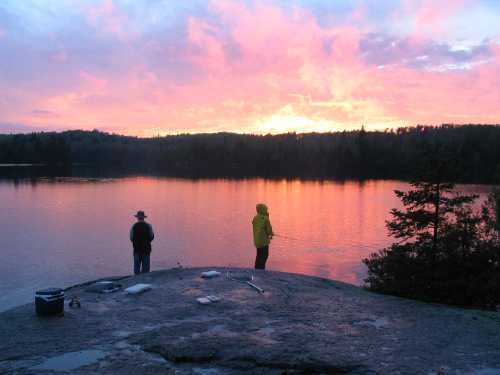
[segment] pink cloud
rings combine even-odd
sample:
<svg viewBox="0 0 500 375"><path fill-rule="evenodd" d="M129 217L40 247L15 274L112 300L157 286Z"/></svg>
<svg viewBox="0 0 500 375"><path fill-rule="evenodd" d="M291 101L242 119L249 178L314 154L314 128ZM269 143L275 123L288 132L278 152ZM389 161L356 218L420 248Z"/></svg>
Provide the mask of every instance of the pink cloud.
<svg viewBox="0 0 500 375"><path fill-rule="evenodd" d="M127 16L109 0L85 13L92 24L129 41L125 55L131 61L123 71L106 70L78 69L74 84L65 89L25 94L29 107L21 111L0 106L6 120L35 125L51 124L90 128L115 128L127 133L145 135L166 132L232 130L258 132L291 124L289 130L334 130L357 128L363 124L370 128L381 128L406 124L437 124L445 122L500 122L500 46L492 43L488 47L492 54L489 61L467 67L446 66L441 69L421 69L402 62L409 51L425 51L432 40L418 32L405 39L405 48L394 52L395 62L382 67L369 60L361 47L366 31L345 24L321 25L312 13L300 7L285 10L265 1L257 1L248 7L242 2L216 0L210 3L210 17L193 15L187 20L185 45L180 48L159 40L133 44L126 30ZM418 8L411 4L416 11L415 25L433 27L465 4L462 0L453 2L453 7L433 6L436 2L423 1ZM192 70L192 79L177 81L145 58L148 53L165 59L171 58ZM352 18L359 21L366 17L366 9L359 8L352 13ZM68 61L66 54L61 52L52 58L60 62ZM58 116L42 116L44 110ZM111 56L120 61L121 54Z"/></svg>
<svg viewBox="0 0 500 375"><path fill-rule="evenodd" d="M401 22L409 26L409 35L414 38L443 37L450 31L447 28L447 22L463 10L473 6L477 3L477 0L454 0L444 1L422 0L403 0L402 5L394 10L392 17L392 21L397 23Z"/></svg>
<svg viewBox="0 0 500 375"><path fill-rule="evenodd" d="M85 14L88 21L92 26L99 30L104 34L110 34L115 36L120 40L126 41L131 39L132 34L130 27L127 13L123 11L119 7L114 4L113 0L103 0L98 6L92 7L82 7L82 12Z"/></svg>
<svg viewBox="0 0 500 375"><path fill-rule="evenodd" d="M444 2L438 2L430 0L424 0L418 6L415 17L416 25L415 23L416 28L424 28L429 27L437 29L441 23L466 5L471 0L451 0Z"/></svg>
<svg viewBox="0 0 500 375"><path fill-rule="evenodd" d="M85 91L89 91L95 93L99 93L104 91L107 87L107 80L103 78L99 78L91 73L84 71L80 71L79 75L81 79L81 86Z"/></svg>

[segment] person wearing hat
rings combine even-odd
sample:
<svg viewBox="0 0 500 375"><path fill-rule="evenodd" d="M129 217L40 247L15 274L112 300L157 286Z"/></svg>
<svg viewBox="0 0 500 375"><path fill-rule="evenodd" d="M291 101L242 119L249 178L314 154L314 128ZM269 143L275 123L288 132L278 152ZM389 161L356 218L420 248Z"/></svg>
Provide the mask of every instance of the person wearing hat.
<svg viewBox="0 0 500 375"><path fill-rule="evenodd" d="M268 208L265 204L260 203L256 205L257 214L252 220L254 244L256 248L256 252L255 269L265 269L267 260L269 255L269 245L273 235L273 230L269 218Z"/></svg>
<svg viewBox="0 0 500 375"><path fill-rule="evenodd" d="M137 274L149 272L150 268L150 263L151 243L154 238L153 226L145 221L146 216L144 211L138 211L136 215L137 221L132 227L130 231L130 239L133 245L134 267L134 274Z"/></svg>

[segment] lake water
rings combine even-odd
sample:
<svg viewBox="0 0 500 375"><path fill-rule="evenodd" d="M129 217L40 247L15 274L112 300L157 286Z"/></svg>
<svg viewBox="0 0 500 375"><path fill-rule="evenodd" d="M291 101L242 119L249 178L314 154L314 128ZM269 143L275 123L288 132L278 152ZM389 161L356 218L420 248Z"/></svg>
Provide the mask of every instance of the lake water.
<svg viewBox="0 0 500 375"><path fill-rule="evenodd" d="M106 276L130 274L132 270L132 249L128 236L136 210L144 210L157 235L153 243L152 269L173 268L179 263L185 266L233 266L252 267L255 257L251 224L256 202L264 202L269 206L271 222L277 235L271 244L268 269L326 277L360 285L363 281L366 271L361 259L392 242L386 233L385 224L390 208L401 206L393 193L394 189L407 189L408 183L395 181L337 182L297 181L252 179L248 180L192 180L146 177L109 179L61 178L57 179L7 180L0 181L0 231L2 260L0 264L0 311L31 300L36 289L50 287L63 287ZM460 189L482 193L489 189L485 186L469 185Z"/></svg>

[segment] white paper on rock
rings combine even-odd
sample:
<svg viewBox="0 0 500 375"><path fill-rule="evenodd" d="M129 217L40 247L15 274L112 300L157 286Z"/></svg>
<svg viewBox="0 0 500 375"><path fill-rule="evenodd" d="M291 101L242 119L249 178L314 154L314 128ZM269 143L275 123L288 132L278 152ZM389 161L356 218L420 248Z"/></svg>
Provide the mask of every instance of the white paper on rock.
<svg viewBox="0 0 500 375"><path fill-rule="evenodd" d="M210 304L211 302L208 298L202 297L198 298L197 299L198 303L203 304Z"/></svg>
<svg viewBox="0 0 500 375"><path fill-rule="evenodd" d="M142 293L152 288L152 286L151 284L147 284L139 283L140 284L136 284L130 287L125 289L125 293L126 292L129 294L137 294Z"/></svg>
<svg viewBox="0 0 500 375"><path fill-rule="evenodd" d="M211 278L216 277L221 275L221 273L217 271L213 270L210 271L202 272L201 277L204 278Z"/></svg>

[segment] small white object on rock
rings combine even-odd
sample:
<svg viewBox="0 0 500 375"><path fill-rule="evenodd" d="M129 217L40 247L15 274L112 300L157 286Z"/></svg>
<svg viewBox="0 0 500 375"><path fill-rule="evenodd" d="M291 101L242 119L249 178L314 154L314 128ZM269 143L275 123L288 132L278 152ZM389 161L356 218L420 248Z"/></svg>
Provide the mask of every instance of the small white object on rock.
<svg viewBox="0 0 500 375"><path fill-rule="evenodd" d="M210 271L202 272L201 277L204 278L212 278L220 276L221 274L220 272L213 270Z"/></svg>
<svg viewBox="0 0 500 375"><path fill-rule="evenodd" d="M147 284L139 283L140 284L136 284L130 287L125 289L125 293L126 292L129 294L139 294L151 289L152 287L152 285L151 284Z"/></svg>
<svg viewBox="0 0 500 375"><path fill-rule="evenodd" d="M197 303L203 304L203 305L212 303L213 302L209 299L205 297L201 297L196 299L199 302Z"/></svg>
<svg viewBox="0 0 500 375"><path fill-rule="evenodd" d="M222 299L218 296L214 295L209 295L205 297L207 298L205 299L207 299L211 302L218 302Z"/></svg>
<svg viewBox="0 0 500 375"><path fill-rule="evenodd" d="M200 297L196 299L198 303L203 304L207 304L219 302L222 299L218 296L214 295L209 295L205 297Z"/></svg>

